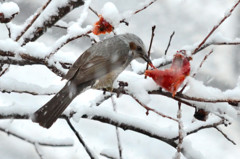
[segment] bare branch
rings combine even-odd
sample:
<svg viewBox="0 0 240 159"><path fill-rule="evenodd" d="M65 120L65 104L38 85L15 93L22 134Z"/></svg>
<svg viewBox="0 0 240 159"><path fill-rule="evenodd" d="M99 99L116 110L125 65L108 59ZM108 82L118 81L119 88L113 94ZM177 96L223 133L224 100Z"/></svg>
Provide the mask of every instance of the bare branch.
<svg viewBox="0 0 240 159"><path fill-rule="evenodd" d="M205 43L207 40L215 31L226 19L230 17L232 13L239 4L240 2L240 0L238 0L238 2L231 8L227 14L225 14L225 15L217 25L215 25L209 33L204 39L192 53L192 55L196 54L199 50Z"/></svg>
<svg viewBox="0 0 240 159"><path fill-rule="evenodd" d="M158 0L152 0L151 2L144 6L143 7L143 8L136 10L133 14L133 15L138 13L144 10L154 3L155 2ZM129 24L130 23L126 22L126 18L122 18L124 19L120 20L120 23L125 23L128 27Z"/></svg>
<svg viewBox="0 0 240 159"><path fill-rule="evenodd" d="M165 55L167 55L168 50L171 44L172 39L175 33L175 31L173 31L173 32L170 36L170 37L167 47L165 51Z"/></svg>
<svg viewBox="0 0 240 159"><path fill-rule="evenodd" d="M152 28L152 31L150 43L148 51L148 57L150 57L151 49L153 41L154 36L155 34L154 33L156 26L155 24ZM149 66L147 62L146 67L146 69L147 71ZM146 74L145 76L145 80L147 78Z"/></svg>
<svg viewBox="0 0 240 159"><path fill-rule="evenodd" d="M191 130L185 131L186 135L190 135L196 133L201 130L211 128L215 128L217 126L225 124L224 123L224 119L223 121L222 119L218 121L211 124L209 124L203 125L193 129L194 130ZM179 138L179 136L177 136L171 139L175 140L178 140Z"/></svg>
<svg viewBox="0 0 240 159"><path fill-rule="evenodd" d="M236 143L231 139L227 136L228 135L224 133L221 129L216 126L217 127L213 127L218 131L230 142L234 145L236 145Z"/></svg>
<svg viewBox="0 0 240 159"><path fill-rule="evenodd" d="M6 27L8 31L8 35L10 39L11 37L11 30L8 25L9 24L5 24Z"/></svg>
<svg viewBox="0 0 240 159"><path fill-rule="evenodd" d="M88 8L98 17L99 15L96 10L95 10L91 7Z"/></svg>

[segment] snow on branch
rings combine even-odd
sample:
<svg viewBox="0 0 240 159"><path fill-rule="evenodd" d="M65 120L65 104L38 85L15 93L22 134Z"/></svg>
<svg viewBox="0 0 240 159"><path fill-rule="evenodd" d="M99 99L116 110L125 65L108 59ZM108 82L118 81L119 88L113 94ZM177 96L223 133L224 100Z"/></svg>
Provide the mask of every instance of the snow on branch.
<svg viewBox="0 0 240 159"><path fill-rule="evenodd" d="M68 140L69 141L61 140L58 139L58 140L51 139L51 142L36 141L28 138L26 136L22 136L13 131L5 129L1 127L0 126L0 131L1 131L9 135L11 135L24 141L34 145L37 144L43 146L58 147L68 147L73 146L73 143ZM54 140L55 142L55 143L53 142Z"/></svg>
<svg viewBox="0 0 240 159"><path fill-rule="evenodd" d="M27 30L26 28L21 32L20 36L16 36L20 38L22 33L22 45L24 45L30 41L34 41L37 39L46 32L47 28L48 28L52 27L55 23L67 14L72 10L84 4L84 1L80 0L66 0L60 1L56 0L52 0L49 4L47 2L46 7L45 9L43 6L42 10L43 10L40 14L40 15L36 17L36 20L28 21L30 21L30 26Z"/></svg>

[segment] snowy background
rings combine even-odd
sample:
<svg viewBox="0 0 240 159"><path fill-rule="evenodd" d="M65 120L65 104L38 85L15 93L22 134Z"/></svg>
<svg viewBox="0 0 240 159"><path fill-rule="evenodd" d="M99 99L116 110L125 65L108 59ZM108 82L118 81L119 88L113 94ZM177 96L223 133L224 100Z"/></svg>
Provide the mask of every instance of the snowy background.
<svg viewBox="0 0 240 159"><path fill-rule="evenodd" d="M151 27L156 25L151 57L156 63L169 59L180 49L192 50L203 40L210 31L236 2L236 0L158 0L146 9L134 15L130 13L139 9L150 2L149 0L133 0L129 1L119 0L112 0L119 13L119 17L115 17L117 11L109 7L113 20L122 16L128 17L129 27L122 23L115 25L115 33L119 34L129 32L139 36L148 48L151 36ZM77 112L71 121L90 149L98 158L105 159L104 154L118 158L118 146L115 126L94 120L81 118L82 114L95 115L101 115L123 123L128 123L145 129L160 136L169 138L178 136L178 126L177 122L162 117L150 111L146 116L146 109L142 108L130 95L121 95L119 99L115 95L96 107L96 103L104 97L102 91L96 90L88 90L77 97L66 110L66 114L73 110ZM0 119L0 159L13 159L17 158L24 159L50 159L54 158L63 159L89 158L87 153L65 121L61 118L49 129L45 129L28 119ZM67 26L68 30L56 27L49 28L46 33L34 42L29 42L21 48L22 38L17 42L13 41L24 26L28 23L27 19L44 5L47 1L30 0L13 0L19 7L13 4L9 7L0 6L0 11L12 14L19 9L19 13L7 26L0 22L0 50L16 52L17 55L23 52L35 57L43 58L57 48L62 41L77 34L86 33L99 18L88 9L88 4L99 13L104 12L103 7L110 0L92 1L87 0L84 6L79 7L73 10L56 24ZM182 119L185 131L191 130L199 126L213 123L220 120L215 114L220 114L232 123L226 127L222 125L218 127L234 141L236 145L228 141L220 132L213 128L201 130L184 138L183 146L194 158L211 159L221 158L226 159L237 159L240 155L240 125L239 111L227 103L191 102L211 112L206 122L194 120L194 109L183 104L182 109ZM0 77L0 114L9 114L13 113L24 114L30 114L46 103L56 92L62 88L66 81L64 81L45 66L41 65L27 65L23 66L11 65L5 74ZM240 100L239 61L239 46L232 46L212 46L198 53L191 62L192 74L196 71L204 56L214 47L214 52L207 59L195 78L187 78L189 85L185 91L186 95L208 99L231 99ZM144 75L138 74L138 70L144 68L140 61L133 61L130 67L119 76L114 86L118 86L117 81L128 81L127 91L149 107L177 119L178 102L170 98L159 95L149 95L147 91L157 89L156 84L149 78L144 80ZM136 132L118 128L122 150L122 159L169 159L175 157L176 149L164 142ZM91 40L87 37L83 37L69 43L56 52L49 60L73 63L82 52L91 46ZM228 41L239 41L239 20L240 6L238 6L231 16L220 26L212 36L211 40ZM49 14L54 13L54 6L64 4L67 0L52 0L47 11L44 16L40 17L44 20ZM61 147L43 146L38 142L43 142L55 144L73 144L73 146ZM164 52L167 46L172 31L176 31L166 58ZM34 142L32 144L7 133L8 131ZM113 32L109 35L91 36L98 40L113 36ZM36 92L40 95L32 95L28 93L17 93L22 91L31 92ZM11 29L12 39L9 39L7 27ZM116 112L113 111L113 102L116 107ZM3 69L9 66L3 64ZM189 158L185 154L182 158ZM7 59L0 56L2 60ZM68 69L63 69L64 73Z"/></svg>

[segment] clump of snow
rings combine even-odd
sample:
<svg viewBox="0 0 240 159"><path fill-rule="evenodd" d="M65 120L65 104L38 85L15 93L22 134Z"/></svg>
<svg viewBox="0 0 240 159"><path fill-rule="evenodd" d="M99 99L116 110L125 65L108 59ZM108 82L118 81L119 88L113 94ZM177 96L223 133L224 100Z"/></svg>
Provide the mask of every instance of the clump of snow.
<svg viewBox="0 0 240 159"><path fill-rule="evenodd" d="M71 37L75 37L79 35L85 34L89 31L91 31L93 27L90 25L88 25L84 28L81 27L81 25L80 27L78 23L73 23L68 29L68 34L67 39L69 35L71 39Z"/></svg>
<svg viewBox="0 0 240 159"><path fill-rule="evenodd" d="M111 2L107 2L107 4L106 2L101 10L101 14L106 20L107 21L112 25L115 27L118 25L121 19L119 12L116 6Z"/></svg>
<svg viewBox="0 0 240 159"><path fill-rule="evenodd" d="M196 97L208 99L217 99L224 98L224 96L221 90L220 89L209 86L205 86L202 81L199 81L191 77L189 77L187 78L188 82L188 85L189 87L185 93L187 95L192 96L194 95Z"/></svg>
<svg viewBox="0 0 240 159"><path fill-rule="evenodd" d="M191 97L202 98L202 99L211 100L220 100L235 99L239 99L239 95L240 89L238 88L236 88L232 90L228 90L224 92L223 93L220 89L209 86L204 85L202 81L199 81L193 78L189 77L187 78L188 82L188 87L184 93L185 94ZM196 106L200 108L204 108L206 110L215 113L226 114L231 117L233 118L237 117L237 111L228 104L226 102L224 103L217 103L219 104L204 102L195 102L197 103Z"/></svg>
<svg viewBox="0 0 240 159"><path fill-rule="evenodd" d="M91 0L85 0L85 1L84 5L83 10L79 19L77 20L79 25L81 26L86 19L88 15L88 10L91 3Z"/></svg>
<svg viewBox="0 0 240 159"><path fill-rule="evenodd" d="M36 57L43 58L48 55L51 49L44 44L45 43L39 42L30 42L26 44L23 48L25 49L26 53L32 56Z"/></svg>
<svg viewBox="0 0 240 159"><path fill-rule="evenodd" d="M3 39L5 40L0 40L0 48L2 51L6 51L15 52L15 53L21 51L22 49L20 45L15 41L11 39Z"/></svg>
<svg viewBox="0 0 240 159"><path fill-rule="evenodd" d="M13 15L19 13L20 10L17 4L13 2L7 2L0 4L0 13L3 13L5 19L6 18L12 18Z"/></svg>

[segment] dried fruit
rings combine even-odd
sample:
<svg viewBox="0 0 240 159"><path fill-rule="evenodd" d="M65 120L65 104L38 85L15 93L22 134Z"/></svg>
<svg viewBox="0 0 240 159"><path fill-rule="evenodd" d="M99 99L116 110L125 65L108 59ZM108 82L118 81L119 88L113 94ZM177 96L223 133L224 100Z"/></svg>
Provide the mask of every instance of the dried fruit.
<svg viewBox="0 0 240 159"><path fill-rule="evenodd" d="M108 22L100 15L99 18L100 18L99 21L97 21L94 25L93 32L92 30L93 34L97 35L109 33L113 31L114 27Z"/></svg>
<svg viewBox="0 0 240 159"><path fill-rule="evenodd" d="M182 51L178 51L177 54L175 54L171 67L169 69L161 70L156 69L152 70L147 70L145 71L145 75L150 77L160 86L169 92L171 92L174 97L178 89L190 72L190 65L189 60L191 59L186 56L186 51L184 50L180 50Z"/></svg>

